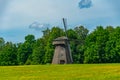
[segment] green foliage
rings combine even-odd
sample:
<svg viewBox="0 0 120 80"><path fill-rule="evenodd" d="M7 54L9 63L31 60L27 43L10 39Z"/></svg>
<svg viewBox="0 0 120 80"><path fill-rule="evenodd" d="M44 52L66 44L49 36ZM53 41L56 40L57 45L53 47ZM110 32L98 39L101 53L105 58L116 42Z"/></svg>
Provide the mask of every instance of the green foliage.
<svg viewBox="0 0 120 80"><path fill-rule="evenodd" d="M25 42L28 43L32 43L36 40L35 39L34 35L29 35L25 36Z"/></svg>
<svg viewBox="0 0 120 80"><path fill-rule="evenodd" d="M99 63L104 62L102 63L106 62L105 59L105 51L106 43L108 40L109 36L107 31L101 26L97 27L97 29L87 36L86 41L86 45L85 58L84 62L87 63Z"/></svg>
<svg viewBox="0 0 120 80"><path fill-rule="evenodd" d="M73 35L72 37L69 38L74 39L71 41L71 49L72 49L73 60L74 60L74 63L83 63L84 62L84 49L85 49L85 40L87 36L89 31L88 31L88 29L85 28L84 26L75 27L74 30L71 31L72 35ZM70 34L69 32L68 34ZM69 31L70 32L70 31ZM74 36L74 37L73 36ZM73 37L73 38L72 38Z"/></svg>
<svg viewBox="0 0 120 80"><path fill-rule="evenodd" d="M17 65L17 52L16 54L17 50L16 45L12 44L11 42L7 42L4 46L0 52L0 65Z"/></svg>
<svg viewBox="0 0 120 80"><path fill-rule="evenodd" d="M119 57L120 59L120 34L119 36L120 32L120 27L116 27L115 29L111 29L111 31L109 33L109 40L106 45L106 56L107 62L115 62L113 63L118 62L116 63L120 62Z"/></svg>
<svg viewBox="0 0 120 80"><path fill-rule="evenodd" d="M118 27L107 26L105 29L103 26L98 26L95 30L88 34L89 30L87 29L83 26L78 26L73 29L71 29L67 30L67 35L70 41L70 43L71 51L74 63L120 63L120 29L119 25ZM3 38L0 38L0 65L19 65L42 64L50 64L52 61L53 56L55 47L52 43L54 39L59 38L57 37L65 36L65 34L64 30L58 27L54 27L51 29L47 28L47 29L43 31L43 35L42 37L35 40L35 39L34 35L29 35L25 36L25 40L23 43L13 44L12 42L8 42L6 44Z"/></svg>
<svg viewBox="0 0 120 80"><path fill-rule="evenodd" d="M19 62L19 64L25 64L25 63L28 64L28 62L29 60L31 60L31 56L33 52L33 48L34 48L35 37L33 35L29 35L25 37L25 39L26 41L22 44L19 46L19 48L18 48L18 57L17 58L18 58L18 62ZM28 60L28 59L30 59ZM27 61L27 63L26 62ZM27 60L28 60L28 61ZM29 63L30 64L30 63Z"/></svg>
<svg viewBox="0 0 120 80"><path fill-rule="evenodd" d="M45 46L44 39L40 38L39 40L38 38L35 44L35 46L33 50L32 57L32 64L43 64L44 62L45 48Z"/></svg>

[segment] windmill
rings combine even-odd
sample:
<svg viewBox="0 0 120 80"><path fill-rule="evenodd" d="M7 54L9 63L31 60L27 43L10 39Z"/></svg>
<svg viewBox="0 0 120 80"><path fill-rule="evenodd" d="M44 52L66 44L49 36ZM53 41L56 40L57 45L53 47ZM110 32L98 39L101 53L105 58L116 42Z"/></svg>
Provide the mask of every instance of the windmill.
<svg viewBox="0 0 120 80"><path fill-rule="evenodd" d="M73 61L70 48L69 40L67 34L67 22L65 18L63 18L63 22L65 31L65 36L60 37L56 38L53 42L53 45L55 45L55 49L53 58L52 63L53 64L69 64L73 63Z"/></svg>

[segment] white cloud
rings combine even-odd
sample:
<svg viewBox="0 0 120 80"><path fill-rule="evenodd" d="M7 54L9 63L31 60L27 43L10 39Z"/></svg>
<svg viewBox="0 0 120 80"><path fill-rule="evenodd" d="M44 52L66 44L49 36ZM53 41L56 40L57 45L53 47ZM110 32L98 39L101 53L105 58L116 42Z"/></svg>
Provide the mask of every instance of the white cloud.
<svg viewBox="0 0 120 80"><path fill-rule="evenodd" d="M50 24L44 24L46 23L42 24L38 22L34 22L30 25L29 26L30 29L34 29L38 31L42 31L48 29L46 28L50 28Z"/></svg>

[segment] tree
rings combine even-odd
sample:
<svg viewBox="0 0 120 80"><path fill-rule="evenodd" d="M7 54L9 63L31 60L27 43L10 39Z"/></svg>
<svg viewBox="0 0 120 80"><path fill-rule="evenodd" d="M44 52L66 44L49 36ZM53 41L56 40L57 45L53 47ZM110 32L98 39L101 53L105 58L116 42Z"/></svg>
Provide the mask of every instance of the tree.
<svg viewBox="0 0 120 80"><path fill-rule="evenodd" d="M33 52L34 42L35 44L35 39L34 35L27 35L25 38L25 42L21 45L20 46L18 49L18 60L19 64L31 64L31 61L32 57L31 56Z"/></svg>
<svg viewBox="0 0 120 80"><path fill-rule="evenodd" d="M108 31L105 30L102 26L98 26L97 29L95 29L92 33L87 36L86 41L86 45L85 56L84 54L85 57L84 62L87 63L94 63L92 62L97 63L106 62L105 57L106 53L105 55L105 50L106 44L108 40L109 36L107 35L109 34Z"/></svg>
<svg viewBox="0 0 120 80"><path fill-rule="evenodd" d="M35 42L35 38L34 35L28 34L30 35L25 36L25 42L28 43L34 43Z"/></svg>
<svg viewBox="0 0 120 80"><path fill-rule="evenodd" d="M43 64L44 62L45 48L45 46L44 39L42 38L39 39L38 38L35 44L35 46L33 50L32 59L32 64Z"/></svg>
<svg viewBox="0 0 120 80"><path fill-rule="evenodd" d="M115 28L115 29L111 27L108 27L107 29L109 32L109 40L107 41L106 48L106 56L105 54L107 62L113 63L118 62L120 62L120 34L119 36L120 32L120 27L119 26Z"/></svg>
<svg viewBox="0 0 120 80"><path fill-rule="evenodd" d="M77 34L77 39L79 40L79 44L84 45L86 37L88 34L89 30L83 26L78 26L80 27L75 27L74 29Z"/></svg>
<svg viewBox="0 0 120 80"><path fill-rule="evenodd" d="M71 40L71 45L73 57L74 63L83 63L84 59L84 53L85 45L84 47L85 43L85 40L87 36L89 31L88 32L88 28L87 30L84 26L78 26L80 27L75 27L74 29L74 33L72 30L73 38L74 38L72 42Z"/></svg>
<svg viewBox="0 0 120 80"><path fill-rule="evenodd" d="M17 49L15 44L12 44L12 42L7 42L0 52L0 65L17 65L18 64L17 61Z"/></svg>

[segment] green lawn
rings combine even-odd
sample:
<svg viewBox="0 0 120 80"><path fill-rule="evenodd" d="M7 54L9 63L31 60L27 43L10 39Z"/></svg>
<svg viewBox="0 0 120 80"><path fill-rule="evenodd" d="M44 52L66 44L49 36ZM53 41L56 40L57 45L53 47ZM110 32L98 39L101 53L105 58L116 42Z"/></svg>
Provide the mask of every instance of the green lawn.
<svg viewBox="0 0 120 80"><path fill-rule="evenodd" d="M120 64L72 64L70 65L38 65L22 66L0 66L0 80L120 80Z"/></svg>

